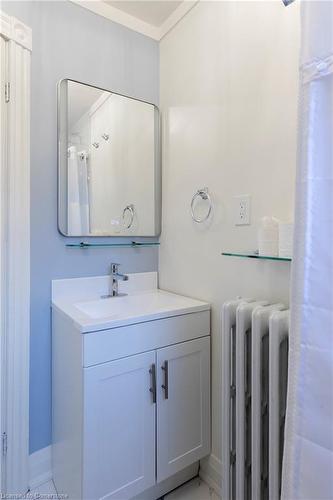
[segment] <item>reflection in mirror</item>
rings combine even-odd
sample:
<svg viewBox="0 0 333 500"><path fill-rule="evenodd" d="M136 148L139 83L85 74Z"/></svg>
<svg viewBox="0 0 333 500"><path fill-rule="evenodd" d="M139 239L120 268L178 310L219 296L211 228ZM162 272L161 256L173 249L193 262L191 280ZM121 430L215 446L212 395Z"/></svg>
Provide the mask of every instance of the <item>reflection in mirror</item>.
<svg viewBox="0 0 333 500"><path fill-rule="evenodd" d="M160 179L158 110L154 105L70 80L62 80L59 85L59 202L58 210L59 230L67 236L157 236L160 231Z"/></svg>

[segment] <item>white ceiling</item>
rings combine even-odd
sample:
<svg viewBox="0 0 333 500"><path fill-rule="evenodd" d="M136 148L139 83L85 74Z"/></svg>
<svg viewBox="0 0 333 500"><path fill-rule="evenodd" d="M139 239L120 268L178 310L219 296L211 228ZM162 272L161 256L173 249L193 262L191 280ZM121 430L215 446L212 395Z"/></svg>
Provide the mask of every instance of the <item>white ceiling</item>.
<svg viewBox="0 0 333 500"><path fill-rule="evenodd" d="M170 0L151 0L147 1L143 0L136 1L124 0L105 0L106 3L128 14L154 26L159 27L164 23L175 10L179 7L183 0L178 1Z"/></svg>
<svg viewBox="0 0 333 500"><path fill-rule="evenodd" d="M116 22L156 40L161 40L195 5L200 0L70 0L81 6L112 21Z"/></svg>

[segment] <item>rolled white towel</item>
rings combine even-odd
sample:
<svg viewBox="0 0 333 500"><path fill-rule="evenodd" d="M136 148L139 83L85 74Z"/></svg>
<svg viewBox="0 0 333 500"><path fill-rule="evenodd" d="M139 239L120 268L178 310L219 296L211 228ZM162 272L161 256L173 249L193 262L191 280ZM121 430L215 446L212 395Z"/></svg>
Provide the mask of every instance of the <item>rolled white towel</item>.
<svg viewBox="0 0 333 500"><path fill-rule="evenodd" d="M293 254L293 234L294 224L290 222L287 223L281 222L279 224L279 256L284 257L291 258Z"/></svg>
<svg viewBox="0 0 333 500"><path fill-rule="evenodd" d="M258 236L259 255L266 256L279 256L279 220L274 217L270 216L266 216L261 219L261 224L259 229Z"/></svg>

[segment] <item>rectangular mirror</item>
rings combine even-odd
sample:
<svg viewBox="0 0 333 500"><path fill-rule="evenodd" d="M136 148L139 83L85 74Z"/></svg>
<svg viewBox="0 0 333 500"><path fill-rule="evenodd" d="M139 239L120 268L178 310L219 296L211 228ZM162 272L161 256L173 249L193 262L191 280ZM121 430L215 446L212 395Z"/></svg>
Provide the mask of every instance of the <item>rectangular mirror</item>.
<svg viewBox="0 0 333 500"><path fill-rule="evenodd" d="M159 142L159 113L157 107L152 104L71 80L65 79L58 84L58 187L58 224L60 232L67 236L156 236L160 233L161 201L161 172Z"/></svg>

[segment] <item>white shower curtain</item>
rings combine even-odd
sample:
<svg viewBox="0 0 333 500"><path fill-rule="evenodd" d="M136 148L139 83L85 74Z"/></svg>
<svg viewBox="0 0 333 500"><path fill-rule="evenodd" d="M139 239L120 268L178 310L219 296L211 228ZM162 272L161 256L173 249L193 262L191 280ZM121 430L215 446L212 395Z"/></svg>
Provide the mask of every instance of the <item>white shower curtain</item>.
<svg viewBox="0 0 333 500"><path fill-rule="evenodd" d="M81 235L81 224L80 209L79 190L78 167L77 151L75 146L70 146L68 149L68 187L67 191L68 203L68 235Z"/></svg>
<svg viewBox="0 0 333 500"><path fill-rule="evenodd" d="M302 15L301 69L300 74L299 150L296 195L295 233L294 237L295 249L292 277L290 352L289 379L282 487L282 499L333 499L333 1L305 1L301 3Z"/></svg>
<svg viewBox="0 0 333 500"><path fill-rule="evenodd" d="M68 187L67 191L68 203L68 235L89 235L89 203L88 180L88 155L86 151L82 151L78 152L76 146L70 146L68 149Z"/></svg>
<svg viewBox="0 0 333 500"><path fill-rule="evenodd" d="M81 227L82 235L88 235L90 231L90 227L89 220L90 216L89 207L89 180L88 153L84 150L78 152L79 183L80 201Z"/></svg>

